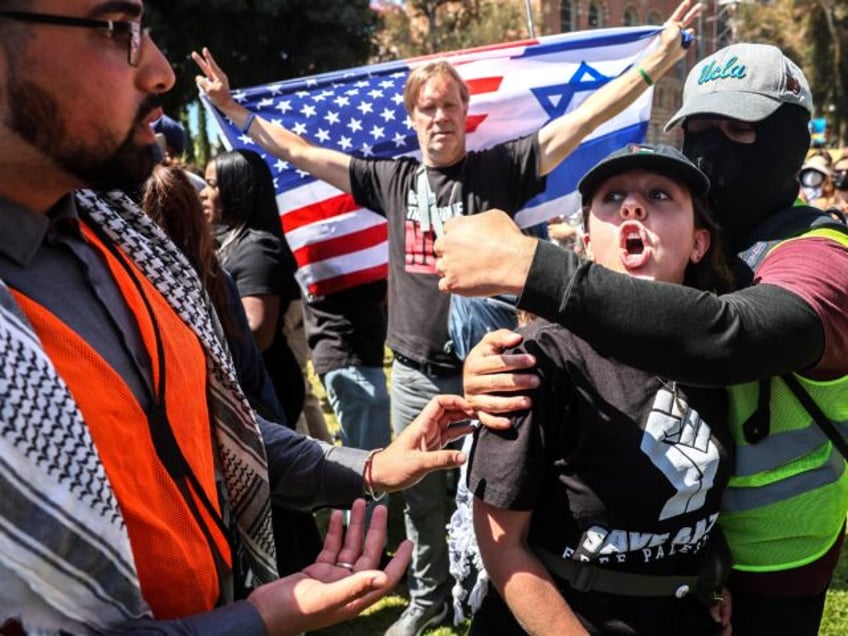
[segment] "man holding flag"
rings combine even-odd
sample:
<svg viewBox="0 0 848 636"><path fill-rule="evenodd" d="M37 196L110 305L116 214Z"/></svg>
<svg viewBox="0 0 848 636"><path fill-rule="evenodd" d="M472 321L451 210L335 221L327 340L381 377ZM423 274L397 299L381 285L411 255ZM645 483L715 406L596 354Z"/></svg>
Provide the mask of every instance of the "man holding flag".
<svg viewBox="0 0 848 636"><path fill-rule="evenodd" d="M657 46L638 63L592 94L577 108L548 122L534 133L478 151L469 152L465 144L470 91L457 70L447 62L432 62L418 67L408 76L404 90L404 104L420 145L421 161L411 157L387 159L361 158L314 144L283 126L260 117L237 102L230 93L228 79L207 49L192 55L204 75L197 76L198 87L221 112L265 151L352 196L357 204L385 215L389 225L389 313L388 344L394 353L391 400L392 422L396 433L403 429L436 393L461 393L461 364L446 347L449 298L439 293L432 244L447 219L498 207L514 214L545 187L545 177L569 155L587 134L622 111L685 55L685 44L692 39L690 25L701 10L701 4L683 0L663 28ZM445 616L450 588L446 541L445 476L433 475L404 492L407 534L416 544L408 580L411 604L387 633L391 636L416 635Z"/></svg>

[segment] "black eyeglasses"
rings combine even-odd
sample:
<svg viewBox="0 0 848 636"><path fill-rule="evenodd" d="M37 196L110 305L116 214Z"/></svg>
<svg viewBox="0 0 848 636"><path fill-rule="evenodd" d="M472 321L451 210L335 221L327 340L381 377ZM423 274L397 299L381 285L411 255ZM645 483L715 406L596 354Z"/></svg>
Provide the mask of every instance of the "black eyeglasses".
<svg viewBox="0 0 848 636"><path fill-rule="evenodd" d="M120 21L104 20L15 11L0 11L0 17L25 22L94 29L104 31L113 39L117 36L128 36L127 60L130 66L137 67L140 61L142 38L149 30L139 21Z"/></svg>

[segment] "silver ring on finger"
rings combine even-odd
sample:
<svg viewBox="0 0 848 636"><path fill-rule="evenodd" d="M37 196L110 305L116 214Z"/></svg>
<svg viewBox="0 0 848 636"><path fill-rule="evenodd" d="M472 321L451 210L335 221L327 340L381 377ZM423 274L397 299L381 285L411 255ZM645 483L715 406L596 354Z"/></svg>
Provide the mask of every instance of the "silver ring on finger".
<svg viewBox="0 0 848 636"><path fill-rule="evenodd" d="M340 567L352 572L354 568L354 564L349 563L345 562L337 562L335 566Z"/></svg>

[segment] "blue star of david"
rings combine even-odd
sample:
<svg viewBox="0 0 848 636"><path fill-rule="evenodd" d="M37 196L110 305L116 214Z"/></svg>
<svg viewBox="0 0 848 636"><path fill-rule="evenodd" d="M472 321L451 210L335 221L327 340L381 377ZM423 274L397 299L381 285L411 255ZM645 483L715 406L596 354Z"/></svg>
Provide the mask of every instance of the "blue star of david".
<svg viewBox="0 0 848 636"><path fill-rule="evenodd" d="M558 117L566 112L575 93L583 91L594 91L614 78L603 75L586 63L583 61L570 79L566 83L530 89L549 117L548 122Z"/></svg>

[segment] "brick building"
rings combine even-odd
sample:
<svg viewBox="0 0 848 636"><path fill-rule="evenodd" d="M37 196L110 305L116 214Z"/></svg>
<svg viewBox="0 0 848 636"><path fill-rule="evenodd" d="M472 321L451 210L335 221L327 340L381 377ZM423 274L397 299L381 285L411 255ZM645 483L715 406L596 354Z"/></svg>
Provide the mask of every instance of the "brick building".
<svg viewBox="0 0 848 636"><path fill-rule="evenodd" d="M494 2L518 4L523 12L529 4L535 35L540 36L566 32L599 28L661 24L679 4L680 0L490 0ZM728 8L734 7L744 0L701 0L705 8L695 27L699 35L685 59L674 69L666 74L655 86L651 120L647 136L649 142L661 142L679 146L681 138L679 129L665 134L661 128L681 104L683 84L686 76L694 63L722 46L716 42L726 42ZM382 12L407 10L405 5L394 0L374 0L371 7ZM429 28L426 17L420 16L414 21L414 30L425 34ZM528 36L527 31L515 35L514 39L520 39ZM440 10L451 11L452 2Z"/></svg>

